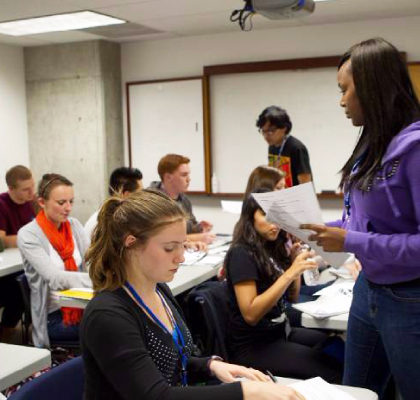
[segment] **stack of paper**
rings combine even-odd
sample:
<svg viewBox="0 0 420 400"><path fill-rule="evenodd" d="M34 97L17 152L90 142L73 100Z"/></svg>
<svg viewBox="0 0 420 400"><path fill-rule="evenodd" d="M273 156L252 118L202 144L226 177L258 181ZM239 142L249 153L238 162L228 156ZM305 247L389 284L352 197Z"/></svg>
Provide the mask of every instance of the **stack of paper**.
<svg viewBox="0 0 420 400"><path fill-rule="evenodd" d="M316 224L323 225L321 211L312 183L305 183L289 188L277 191L265 193L254 193L252 194L261 207L265 211L268 220L278 225L282 229L310 245L315 252L323 258L326 262L335 267L339 267L348 259L349 255L343 252L337 253L325 252L322 247L317 246L315 242L309 242L309 236L314 232L300 229L300 225L305 224Z"/></svg>
<svg viewBox="0 0 420 400"><path fill-rule="evenodd" d="M341 295L348 296L352 299L352 293L355 282L352 280L345 280L347 281L339 282L340 283L335 282L335 283L320 290L313 294L316 296L334 297L332 298L334 298Z"/></svg>
<svg viewBox="0 0 420 400"><path fill-rule="evenodd" d="M57 293L60 297L73 298L73 299L90 300L93 298L93 289L89 288L72 288L70 289L61 291Z"/></svg>
<svg viewBox="0 0 420 400"><path fill-rule="evenodd" d="M328 383L321 378L317 377L305 381L301 381L290 384L289 386L292 387L306 398L306 400L356 400L354 397L347 393Z"/></svg>
<svg viewBox="0 0 420 400"><path fill-rule="evenodd" d="M334 296L323 296L314 301L307 302L303 303L293 304L293 308L295 308L316 318L322 319L336 315L344 314L349 312L352 300L352 296L347 294L341 294Z"/></svg>

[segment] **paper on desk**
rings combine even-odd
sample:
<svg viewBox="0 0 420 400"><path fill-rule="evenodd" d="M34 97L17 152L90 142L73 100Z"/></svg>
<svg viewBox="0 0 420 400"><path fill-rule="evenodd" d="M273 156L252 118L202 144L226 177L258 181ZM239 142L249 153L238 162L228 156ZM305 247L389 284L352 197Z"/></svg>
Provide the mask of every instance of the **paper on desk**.
<svg viewBox="0 0 420 400"><path fill-rule="evenodd" d="M328 383L320 377L316 377L308 380L297 382L288 385L293 388L301 394L308 400L356 400L354 397L347 393Z"/></svg>
<svg viewBox="0 0 420 400"><path fill-rule="evenodd" d="M349 312L353 296L349 295L340 294L335 296L323 296L314 301L309 301L309 302L293 304L292 307L297 309L314 317L315 318L321 319L337 315L344 314Z"/></svg>
<svg viewBox="0 0 420 400"><path fill-rule="evenodd" d="M316 296L330 296L344 295L352 297L352 293L355 282L352 280L350 281L346 281L338 283L335 283L320 290L313 294Z"/></svg>
<svg viewBox="0 0 420 400"><path fill-rule="evenodd" d="M208 255L203 258L195 263L194 265L203 265L215 267L220 265L223 263L225 256L224 254L217 254L215 255Z"/></svg>
<svg viewBox="0 0 420 400"><path fill-rule="evenodd" d="M236 215L240 215L241 214L242 206L242 201L228 201L222 200L221 202L222 210Z"/></svg>
<svg viewBox="0 0 420 400"><path fill-rule="evenodd" d="M93 297L93 289L91 288L72 288L70 289L60 291L56 293L61 297L65 297L77 299L87 300L91 300Z"/></svg>
<svg viewBox="0 0 420 400"><path fill-rule="evenodd" d="M184 261L181 265L186 265L188 266L194 264L206 256L206 252L200 251L196 251L192 252L188 250L185 250L184 255L185 260Z"/></svg>
<svg viewBox="0 0 420 400"><path fill-rule="evenodd" d="M329 273L343 279L350 280L354 281L353 277L349 269L343 266L342 266L337 269L333 268L329 269Z"/></svg>
<svg viewBox="0 0 420 400"><path fill-rule="evenodd" d="M226 254L230 247L230 244L227 244L222 246L213 248L208 250L207 253L209 255L222 254Z"/></svg>
<svg viewBox="0 0 420 400"><path fill-rule="evenodd" d="M347 253L337 253L325 252L322 247L317 246L315 242L309 242L308 238L313 231L307 230L303 230L299 228L301 224L323 224L321 210L312 184L311 182L278 191L263 193L254 193L252 194L265 212L268 220L279 225L282 229L310 245L313 250L319 255L329 264L335 267L341 266L349 256Z"/></svg>

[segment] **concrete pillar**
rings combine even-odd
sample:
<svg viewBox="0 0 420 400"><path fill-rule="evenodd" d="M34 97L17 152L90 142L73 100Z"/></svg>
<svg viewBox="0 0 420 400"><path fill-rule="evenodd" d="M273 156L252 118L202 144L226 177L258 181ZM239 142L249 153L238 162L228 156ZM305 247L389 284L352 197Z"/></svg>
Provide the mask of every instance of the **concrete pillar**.
<svg viewBox="0 0 420 400"><path fill-rule="evenodd" d="M24 48L30 162L31 168L38 181L44 173L55 172L64 175L74 183L75 199L73 215L83 223L96 210L107 195L107 184L110 172L124 163L123 144L120 53L119 44L102 41L83 42Z"/></svg>

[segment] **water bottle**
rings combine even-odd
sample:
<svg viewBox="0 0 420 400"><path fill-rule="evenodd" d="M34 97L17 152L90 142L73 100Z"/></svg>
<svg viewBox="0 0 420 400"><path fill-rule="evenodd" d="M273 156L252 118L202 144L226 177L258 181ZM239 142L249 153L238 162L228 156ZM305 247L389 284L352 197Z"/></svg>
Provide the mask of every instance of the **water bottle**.
<svg viewBox="0 0 420 400"><path fill-rule="evenodd" d="M304 281L307 286L313 286L318 284L319 282L320 273L319 271L319 267L323 261L321 256L316 256L306 259L309 261L314 261L318 264L316 269L308 269L303 272L303 277ZM309 251L311 250L309 246L305 244L301 246L299 253L303 251Z"/></svg>

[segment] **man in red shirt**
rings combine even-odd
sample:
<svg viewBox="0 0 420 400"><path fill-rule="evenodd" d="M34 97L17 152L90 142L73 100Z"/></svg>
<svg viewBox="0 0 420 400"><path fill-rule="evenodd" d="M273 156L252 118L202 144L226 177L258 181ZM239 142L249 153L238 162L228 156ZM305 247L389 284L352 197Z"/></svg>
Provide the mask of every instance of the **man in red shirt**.
<svg viewBox="0 0 420 400"><path fill-rule="evenodd" d="M17 233L20 228L34 219L35 215L33 207L33 202L35 193L34 186L34 180L30 170L23 166L19 165L10 169L6 174L6 181L9 191L1 194L0 195L0 238L6 247L16 247Z"/></svg>
<svg viewBox="0 0 420 400"><path fill-rule="evenodd" d="M34 180L30 170L23 166L18 165L10 169L6 174L6 181L8 188L8 192L0 194L0 240L4 243L5 247L16 247L17 235L18 230L29 222L36 216L33 208L33 202L35 194L34 187ZM16 333L15 327L20 319L23 311L23 303L19 287L15 277L21 273L16 273L0 278L0 307L4 307L2 317L0 324L0 341L9 342L15 342L15 337Z"/></svg>

